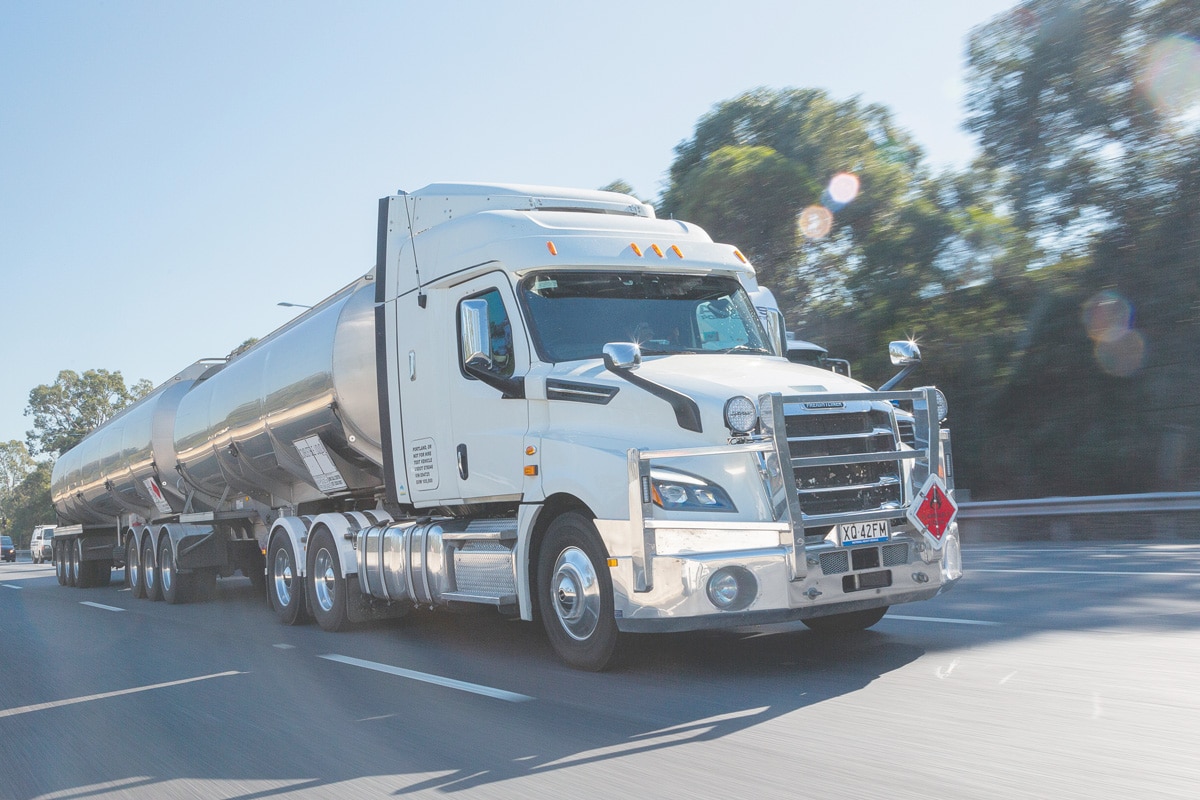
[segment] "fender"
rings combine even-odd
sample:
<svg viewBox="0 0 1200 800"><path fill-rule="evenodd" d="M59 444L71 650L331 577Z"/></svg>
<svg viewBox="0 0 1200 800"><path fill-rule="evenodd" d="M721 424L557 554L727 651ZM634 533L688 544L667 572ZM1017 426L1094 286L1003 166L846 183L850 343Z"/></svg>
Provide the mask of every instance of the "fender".
<svg viewBox="0 0 1200 800"><path fill-rule="evenodd" d="M308 528L310 532L319 526L323 526L329 530L337 546L341 572L342 576L357 575L358 565L355 543L357 532L364 528L391 522L393 517L384 510L375 509L367 511L322 514L312 518ZM296 547L297 560L307 566L306 544L301 547Z"/></svg>
<svg viewBox="0 0 1200 800"><path fill-rule="evenodd" d="M267 542L267 552L269 552L273 541L278 536L285 536L289 538L296 561L292 566L298 577L304 577L306 569L306 550L308 539L308 533L314 520L311 515L301 517L280 517L272 525Z"/></svg>

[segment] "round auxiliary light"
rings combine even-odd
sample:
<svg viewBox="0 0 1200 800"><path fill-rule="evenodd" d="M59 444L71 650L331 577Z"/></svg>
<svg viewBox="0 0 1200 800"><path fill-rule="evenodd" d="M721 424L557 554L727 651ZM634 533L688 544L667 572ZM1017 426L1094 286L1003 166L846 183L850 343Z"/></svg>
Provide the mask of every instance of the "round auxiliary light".
<svg viewBox="0 0 1200 800"><path fill-rule="evenodd" d="M724 408L724 418L726 426L735 433L743 434L748 433L754 429L758 418L757 409L753 401L744 396L736 396L727 401Z"/></svg>
<svg viewBox="0 0 1200 800"><path fill-rule="evenodd" d="M745 609L753 602L757 593L757 582L752 573L740 566L729 566L716 570L709 579L707 586L707 595L715 607L722 611L736 611Z"/></svg>

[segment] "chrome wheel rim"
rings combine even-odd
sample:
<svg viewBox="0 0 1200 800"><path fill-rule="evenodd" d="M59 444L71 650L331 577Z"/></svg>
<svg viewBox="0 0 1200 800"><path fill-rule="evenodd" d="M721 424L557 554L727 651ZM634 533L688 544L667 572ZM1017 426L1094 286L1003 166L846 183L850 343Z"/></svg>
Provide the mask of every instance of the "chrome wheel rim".
<svg viewBox="0 0 1200 800"><path fill-rule="evenodd" d="M596 631L600 617L601 598L599 583L594 567L586 554L577 547L568 547L557 558L551 579L550 594L554 611L564 631L575 640L585 641Z"/></svg>
<svg viewBox="0 0 1200 800"><path fill-rule="evenodd" d="M281 608L288 608L292 601L292 593L294 576L292 560L286 549L281 547L276 550L272 565L272 573L275 596Z"/></svg>
<svg viewBox="0 0 1200 800"><path fill-rule="evenodd" d="M144 580L147 590L153 590L155 585L155 571L151 568L152 558L152 550L148 541L142 549L142 560L145 566Z"/></svg>
<svg viewBox="0 0 1200 800"><path fill-rule="evenodd" d="M332 610L336 597L336 577L333 557L329 550L322 548L317 552L314 562L314 584L316 599L322 611L327 612Z"/></svg>
<svg viewBox="0 0 1200 800"><path fill-rule="evenodd" d="M126 558L129 569L131 588L136 587L139 581L140 563L136 546L127 546L126 551Z"/></svg>
<svg viewBox="0 0 1200 800"><path fill-rule="evenodd" d="M170 592L173 578L173 565L168 553L164 552L159 554L164 557L160 559L160 564L159 568L161 585L164 592Z"/></svg>

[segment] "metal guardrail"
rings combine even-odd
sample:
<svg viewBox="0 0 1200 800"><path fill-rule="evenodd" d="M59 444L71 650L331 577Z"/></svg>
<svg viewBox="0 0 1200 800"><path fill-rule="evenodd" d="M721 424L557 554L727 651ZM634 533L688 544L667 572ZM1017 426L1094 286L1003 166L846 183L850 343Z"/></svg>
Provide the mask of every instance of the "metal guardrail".
<svg viewBox="0 0 1200 800"><path fill-rule="evenodd" d="M1138 513L1200 511L1200 492L1184 492L1180 493L1152 493L1083 497L1059 497L998 501L971 501L960 503L958 517L964 519L979 519L1125 513Z"/></svg>

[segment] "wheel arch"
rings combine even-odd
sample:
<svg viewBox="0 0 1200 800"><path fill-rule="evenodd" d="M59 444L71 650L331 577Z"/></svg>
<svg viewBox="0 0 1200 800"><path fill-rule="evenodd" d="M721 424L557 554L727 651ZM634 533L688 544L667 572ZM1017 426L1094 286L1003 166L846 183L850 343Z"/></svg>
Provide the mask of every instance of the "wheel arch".
<svg viewBox="0 0 1200 800"><path fill-rule="evenodd" d="M574 495L560 493L548 497L536 513L530 528L527 547L522 557L525 573L525 588L530 599L531 620L539 620L541 611L539 604L537 585L537 567L542 545L547 530L554 520L565 513L578 512L595 521L596 515L584 501ZM607 553L607 547L602 539L599 544Z"/></svg>

